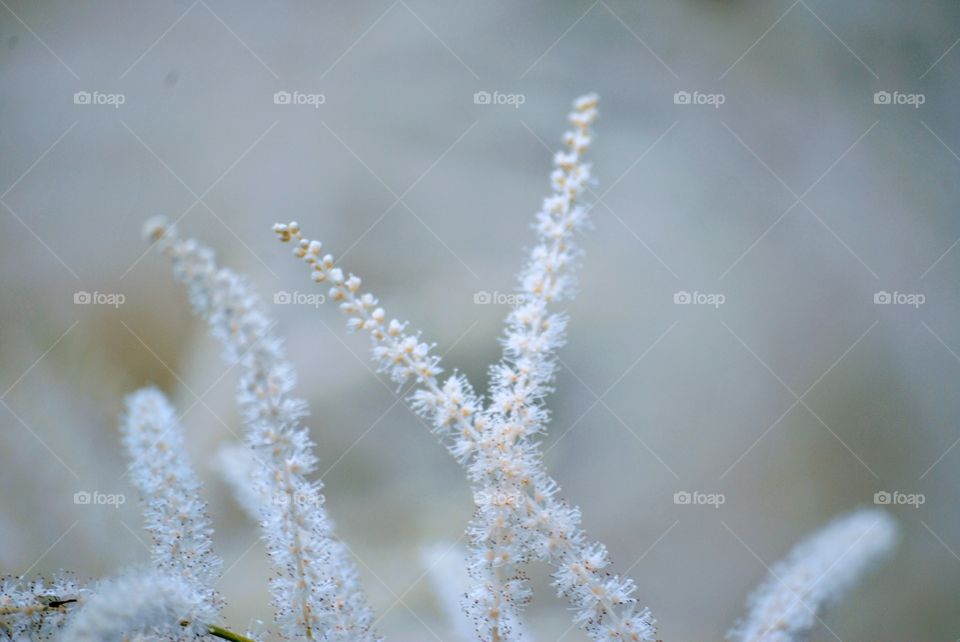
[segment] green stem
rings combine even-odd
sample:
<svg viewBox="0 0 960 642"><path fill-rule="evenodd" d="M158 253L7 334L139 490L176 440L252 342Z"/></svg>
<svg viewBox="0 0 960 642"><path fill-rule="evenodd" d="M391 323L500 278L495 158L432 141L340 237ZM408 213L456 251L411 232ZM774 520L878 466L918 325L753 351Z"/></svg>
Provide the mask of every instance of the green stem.
<svg viewBox="0 0 960 642"><path fill-rule="evenodd" d="M215 625L208 625L207 628L209 634L233 642L255 642L251 639Z"/></svg>

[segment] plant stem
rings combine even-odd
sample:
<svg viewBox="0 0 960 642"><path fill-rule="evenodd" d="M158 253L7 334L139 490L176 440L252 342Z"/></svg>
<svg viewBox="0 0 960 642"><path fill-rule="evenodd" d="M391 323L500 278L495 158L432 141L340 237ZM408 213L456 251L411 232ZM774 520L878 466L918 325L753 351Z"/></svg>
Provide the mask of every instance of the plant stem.
<svg viewBox="0 0 960 642"><path fill-rule="evenodd" d="M233 642L255 642L249 638L215 625L208 625L207 628L209 634Z"/></svg>

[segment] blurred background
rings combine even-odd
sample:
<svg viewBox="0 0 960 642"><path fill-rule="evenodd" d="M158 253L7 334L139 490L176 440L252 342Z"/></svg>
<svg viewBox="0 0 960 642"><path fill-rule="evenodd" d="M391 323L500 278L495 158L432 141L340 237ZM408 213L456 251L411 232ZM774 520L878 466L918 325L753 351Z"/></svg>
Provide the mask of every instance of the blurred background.
<svg viewBox="0 0 960 642"><path fill-rule="evenodd" d="M147 561L137 496L126 478L116 426L124 395L147 382L162 386L185 415L191 453L208 485L230 622L241 629L252 616L269 622L268 567L256 533L218 476L215 451L243 430L231 397L236 379L160 259L139 238L142 221L158 212L179 220L181 232L214 245L222 263L248 275L270 303L276 293L316 293L306 272L268 230L274 221L296 219L380 295L390 313L410 321L482 390L507 310L493 295L512 289L573 97L594 90L603 99L595 146L594 230L582 238L585 258L556 390L546 458L567 499L582 507L586 531L609 546L616 570L634 577L667 642L718 640L743 612L746 594L796 541L838 513L874 502L875 493L921 494L924 502L889 506L904 532L895 557L823 618L814 640L956 640L960 634L954 591L960 581L960 394L960 294L960 232L959 7L953 2L778 1L330 2L62 2L3 0L0 14L0 394L0 572L36 575L67 567L84 578ZM471 496L461 471L368 361L366 337L349 335L332 305L269 304L300 375L298 392L309 400L330 511L355 556L388 640L459 640L425 571L423 549L450 551L471 515ZM538 565L528 622L536 640L584 640ZM126 495L121 508L74 504L82 491ZM674 503L683 492L723 494L722 507Z"/></svg>

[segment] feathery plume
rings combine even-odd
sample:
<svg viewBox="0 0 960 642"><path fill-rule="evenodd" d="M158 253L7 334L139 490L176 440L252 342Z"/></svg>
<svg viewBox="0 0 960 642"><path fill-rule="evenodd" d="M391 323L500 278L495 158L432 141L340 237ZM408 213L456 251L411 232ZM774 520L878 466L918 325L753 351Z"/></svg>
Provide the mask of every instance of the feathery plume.
<svg viewBox="0 0 960 642"><path fill-rule="evenodd" d="M578 98L569 119L575 129L564 134L565 149L557 152L554 157L555 167L551 176L552 194L544 200L542 208L536 217L537 242L519 276L518 291L520 304L512 309L506 320L506 332L502 342L504 349L504 363L493 371L493 407L503 415L511 414L519 406L533 408L549 392L555 369L554 355L564 341L565 318L559 314L550 312L549 304L573 295L575 283L571 270L578 253L574 235L589 225L588 210L579 200L590 183L590 166L582 161L592 139L590 127L596 119L598 99L595 93ZM546 422L546 417L537 412L522 417L526 433L535 432Z"/></svg>
<svg viewBox="0 0 960 642"><path fill-rule="evenodd" d="M549 390L555 368L553 355L563 340L563 317L549 311L548 304L569 294L574 284L568 269L577 256L572 235L587 223L587 211L576 201L589 181L589 168L580 159L590 142L590 126L596 117L597 96L579 97L570 118L575 130L564 135L566 150L557 153L551 181L554 190L537 218L538 241L520 278L520 291L526 299L508 316L503 362L492 369L491 403L485 410L467 379L455 373L440 384L440 360L418 334L406 332L407 324L387 317L373 294L361 292L361 278L343 273L330 254L321 256L321 242L304 238L297 222L273 226L280 241L295 241L294 255L310 265L314 282L331 284L330 296L349 317L348 328L370 332L374 361L400 385L412 377L419 384L412 397L413 408L432 423L433 430L465 468L474 487L477 510L468 530L473 546L470 568L476 583L464 602L482 638L496 641L517 639L522 629L518 615L529 598L526 579L519 567L536 558L554 565L554 585L576 608L575 620L593 639L653 640L654 621L648 610L637 607L632 580L609 574L606 548L587 539L580 526L580 511L558 499L559 486L544 470L538 445L530 439L544 430L549 415L540 403Z"/></svg>
<svg viewBox="0 0 960 642"><path fill-rule="evenodd" d="M60 638L66 642L116 642L137 633L145 634L151 640L177 641L197 639L208 632L208 625L216 616L216 612L208 604L206 595L179 576L148 571L123 576L100 583L86 604L70 621Z"/></svg>
<svg viewBox="0 0 960 642"><path fill-rule="evenodd" d="M377 640L372 630L372 613L359 587L358 576L343 544L333 538L332 525L323 506L322 483L308 479L317 467L312 442L302 422L307 413L306 403L293 395L294 371L285 356L281 341L271 333L271 323L253 289L233 271L217 267L212 250L193 240L179 240L174 229L158 218L147 222L145 233L173 263L175 278L187 285L194 311L208 322L212 333L224 346L227 360L240 365L241 373L237 396L246 426L245 442L256 455L254 493L267 499L259 512L265 544L279 575L272 582L274 604L283 634L293 640L340 640L354 642Z"/></svg>
<svg viewBox="0 0 960 642"><path fill-rule="evenodd" d="M172 407L162 392L151 386L132 393L126 400L126 411L121 423L122 441L130 461L131 480L143 496L145 527L153 539L151 554L154 567L161 572L179 576L204 595L208 605L219 612L222 600L213 588L220 575L223 561L213 552L211 523L207 511L207 504L200 496L201 485L186 453L183 430Z"/></svg>
<svg viewBox="0 0 960 642"><path fill-rule="evenodd" d="M578 257L575 235L589 224L588 209L579 202L590 181L590 169L582 158L592 139L590 127L597 117L597 96L590 94L577 99L569 119L574 128L563 136L566 149L556 153L551 181L553 193L546 198L536 220L537 241L520 276L518 290L521 302L507 315L502 361L491 369L491 399L483 414L484 444L469 467L470 477L479 488L476 514L470 528L472 547L472 569L478 582L476 604L499 611L500 604L519 599L510 589L523 582L522 572L517 569L531 559L545 559L555 567L554 584L577 610L575 621L595 639L652 639L654 622L648 611L636 609L633 581L605 572L609 562L605 547L589 540L580 528L580 510L559 500L559 486L545 471L538 439L545 431L550 416L542 401L551 391L556 368L556 352L564 343L565 316L551 311L550 304L572 295L575 283L571 268Z"/></svg>
<svg viewBox="0 0 960 642"><path fill-rule="evenodd" d="M825 607L837 601L876 563L891 552L897 540L897 525L887 513L874 509L860 509L839 517L797 545L786 558L772 567L767 578L749 599L750 613L728 635L728 639L737 642L803 642L818 619L818 613Z"/></svg>

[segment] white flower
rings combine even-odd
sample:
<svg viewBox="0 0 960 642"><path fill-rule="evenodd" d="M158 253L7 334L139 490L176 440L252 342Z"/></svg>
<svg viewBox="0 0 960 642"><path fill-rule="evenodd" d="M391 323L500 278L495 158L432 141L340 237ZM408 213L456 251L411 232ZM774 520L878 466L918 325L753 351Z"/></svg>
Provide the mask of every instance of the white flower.
<svg viewBox="0 0 960 642"><path fill-rule="evenodd" d="M130 462L131 479L144 498L145 527L153 539L151 554L155 568L164 573L179 575L206 596L207 604L219 610L221 600L213 587L220 575L223 561L212 552L212 529L206 506L199 493L201 486L186 453L183 432L173 408L162 393L155 388L144 388L127 397L125 415L121 423L122 440Z"/></svg>
<svg viewBox="0 0 960 642"><path fill-rule="evenodd" d="M72 618L60 637L63 642L117 642L138 633L145 634L147 639L169 641L193 640L206 633L208 624L214 620L216 613L208 604L205 595L179 576L167 575L153 571L126 575L100 583L84 607Z"/></svg>
<svg viewBox="0 0 960 642"><path fill-rule="evenodd" d="M40 579L28 582L21 578L8 576L0 577L0 633L7 634L10 640L33 639L47 640L53 638L75 614L86 601L90 592L67 575L61 573L47 581Z"/></svg>
<svg viewBox="0 0 960 642"><path fill-rule="evenodd" d="M897 540L897 526L891 517L882 511L874 509L861 509L837 518L796 546L785 559L773 566L768 577L749 599L750 613L727 636L735 642L803 642L816 623L820 610L838 600L876 563L891 552Z"/></svg>
<svg viewBox="0 0 960 642"><path fill-rule="evenodd" d="M272 583L274 604L284 637L295 640L336 640L360 642L377 640L372 630L373 615L359 586L357 574L344 545L332 537L332 525L323 506L321 482L308 479L316 468L313 444L302 422L307 413L306 403L293 395L294 375L280 341L271 332L271 323L254 291L235 272L217 267L212 250L192 240L179 240L174 229L160 222L153 222L148 230L163 253L172 260L176 278L187 285L194 310L208 322L212 334L224 345L227 360L239 364L241 374L236 396L246 425L245 442L256 459L253 493L266 501L259 513L265 544L277 573ZM300 233L295 222L276 232L289 235ZM302 249L315 262L312 246L306 243ZM336 276L331 279L338 284L343 280Z"/></svg>

